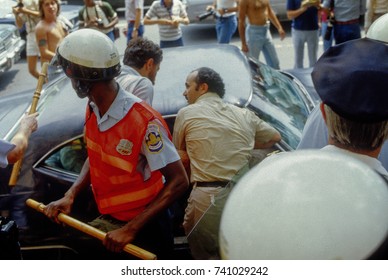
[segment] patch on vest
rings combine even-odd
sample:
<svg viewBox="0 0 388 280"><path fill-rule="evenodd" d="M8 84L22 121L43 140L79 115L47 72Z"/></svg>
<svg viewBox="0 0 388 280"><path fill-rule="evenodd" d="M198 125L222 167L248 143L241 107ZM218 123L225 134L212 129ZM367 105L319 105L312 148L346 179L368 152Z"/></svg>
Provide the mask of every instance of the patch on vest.
<svg viewBox="0 0 388 280"><path fill-rule="evenodd" d="M132 152L133 143L130 141L126 139L121 139L119 143L116 147L116 151L122 155L130 155Z"/></svg>
<svg viewBox="0 0 388 280"><path fill-rule="evenodd" d="M146 143L149 151L153 153L155 153L159 152L163 149L163 145L164 146L162 137L160 133L159 126L155 124L149 124L148 127L146 135Z"/></svg>

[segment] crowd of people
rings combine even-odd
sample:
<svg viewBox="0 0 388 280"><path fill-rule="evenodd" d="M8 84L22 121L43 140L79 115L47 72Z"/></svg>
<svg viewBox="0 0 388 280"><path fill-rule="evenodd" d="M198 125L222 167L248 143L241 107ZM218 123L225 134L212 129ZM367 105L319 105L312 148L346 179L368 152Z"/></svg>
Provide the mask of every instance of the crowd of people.
<svg viewBox="0 0 388 280"><path fill-rule="evenodd" d="M174 242L169 212L171 205L186 193L190 192L183 223L186 236L191 234L206 211L240 171L245 169L252 155L252 150L272 147L282 139L280 133L247 109L239 108L224 101L225 85L220 74L208 67L200 67L187 74L183 96L188 104L178 112L172 135L161 114L152 108L153 84L163 58L163 47L183 46L182 33L178 25L190 23L180 1L167 0L154 2L142 21L141 1L126 1L128 12L127 38L128 42L122 63L111 32L117 21L117 15L108 4L86 0L81 12L81 29L67 34L65 26L59 19L60 5L56 0L39 0L40 20L28 31L35 36L42 61L49 61L54 58L72 82L75 93L81 98L89 98L85 121L85 139L88 156L77 179L63 197L48 204L43 213L57 222L58 212L69 214L77 196L83 189L91 187L100 215L89 224L106 232L103 244L110 252L119 253L127 243L132 243L156 253L160 259L171 259ZM368 38L361 38L360 17L365 14L366 1L313 1L287 0L288 17L293 20L292 33L295 50L295 68L303 67L303 46L307 42L313 83L322 102L310 117L304 131L299 149L307 147L321 148L332 155L345 154L364 163L388 182L388 171L378 159L388 135L388 115L385 90L388 86L388 45L386 29L368 26ZM268 64L279 70L279 62L272 42L268 21L275 25L282 38L286 34L267 0L242 0L238 4L234 1L216 1L210 8L216 10L218 43L229 43L231 34L238 28L242 44L242 50L257 58L262 50ZM29 135L37 129L37 114L23 117L20 130L11 142L0 141L0 162L2 167L16 160L27 146ZM210 237L199 229L189 243L194 259L219 259L218 225L212 233L216 238ZM327 15L333 14L335 19L333 27L335 46L329 48L318 61L316 53L321 10ZM160 29L160 45L142 36L147 33L142 24L158 24ZM23 13L29 17L37 17L36 13L21 7L15 9L16 16ZM388 253L384 246L375 257L387 259ZM375 23L386 27L388 19L386 15ZM33 74L36 52L31 52L31 73ZM221 216L213 217L212 224L219 225ZM246 215L253 219L258 214L253 210ZM381 244L387 247L387 241L381 240Z"/></svg>
<svg viewBox="0 0 388 280"><path fill-rule="evenodd" d="M365 31L367 31L372 22L388 11L388 1L384 0L286 0L287 17L292 21L291 35L294 48L294 68L313 67L318 58L318 44L321 35L323 43L323 51L327 50L333 43L338 44L351 40L361 38L361 24L364 18ZM242 51L255 60L259 60L262 51L266 64L275 69L280 69L280 62L273 41L270 29L271 23L279 33L280 40L284 39L286 34L269 1L263 0L217 0L206 9L214 11L216 35L218 44L230 44L233 35L238 31ZM26 0L23 5L13 8L17 25L20 29L25 23L27 32L27 56L28 68L31 75L38 79L37 62L40 56L41 62L50 61L59 43L68 33L71 23L60 15L60 2L53 0ZM183 46L184 40L180 24L190 24L187 13L181 1L164 0L160 1L154 1L148 11L144 14L144 0L125 0L125 19L127 23L123 30L128 43L134 38L146 36L146 25L158 25L161 48ZM121 32L116 27L119 21L118 16L108 1L84 0L84 5L79 11L79 28L89 28L101 31L114 41ZM306 66L303 61L305 45L307 45L308 61Z"/></svg>

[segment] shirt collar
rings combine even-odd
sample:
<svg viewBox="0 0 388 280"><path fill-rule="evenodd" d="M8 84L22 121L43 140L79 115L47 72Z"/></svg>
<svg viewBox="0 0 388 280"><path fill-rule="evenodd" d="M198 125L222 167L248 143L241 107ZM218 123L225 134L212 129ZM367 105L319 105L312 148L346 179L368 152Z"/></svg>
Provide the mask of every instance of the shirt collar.
<svg viewBox="0 0 388 280"><path fill-rule="evenodd" d="M211 100L218 101L222 102L222 98L216 93L212 92L208 92L198 97L195 103L198 103L207 102Z"/></svg>
<svg viewBox="0 0 388 280"><path fill-rule="evenodd" d="M323 146L322 150L334 152L339 152L353 157L363 162L382 175L387 176L388 176L388 174L387 170L386 170L378 159L365 155L356 153L343 149L340 148L333 145L328 145L324 147Z"/></svg>
<svg viewBox="0 0 388 280"><path fill-rule="evenodd" d="M123 65L121 69L122 69L121 72L126 74L130 74L136 76L141 76L139 72L132 67L127 65Z"/></svg>
<svg viewBox="0 0 388 280"><path fill-rule="evenodd" d="M112 118L118 121L121 120L132 107L134 103L142 101L137 97L129 93L124 90L119 86L119 90L117 95L115 99L111 105L106 113L101 117L99 113L98 107L92 102L90 104L97 118L98 125L102 123L110 118Z"/></svg>

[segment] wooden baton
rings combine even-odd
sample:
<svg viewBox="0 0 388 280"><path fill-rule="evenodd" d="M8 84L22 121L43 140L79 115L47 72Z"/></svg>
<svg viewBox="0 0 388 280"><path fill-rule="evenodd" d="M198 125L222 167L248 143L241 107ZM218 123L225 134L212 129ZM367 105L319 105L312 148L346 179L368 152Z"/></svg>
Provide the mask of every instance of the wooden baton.
<svg viewBox="0 0 388 280"><path fill-rule="evenodd" d="M43 86L44 82L45 84L48 68L48 62L44 62L42 66L41 72L39 75L37 86L33 96L31 105L28 114L30 115L36 112L37 106ZM12 187L16 185L20 171L22 164L22 159L21 157L13 166L13 168L10 177L9 182L9 186Z"/></svg>
<svg viewBox="0 0 388 280"><path fill-rule="evenodd" d="M106 237L106 233L89 225L67 215L63 213L58 213L58 219L59 221L85 233L102 241ZM126 244L123 250L128 253L137 257L144 260L155 260L157 259L156 255L132 244ZM45 205L32 199L27 199L26 204L30 207L38 211L39 212L44 213Z"/></svg>

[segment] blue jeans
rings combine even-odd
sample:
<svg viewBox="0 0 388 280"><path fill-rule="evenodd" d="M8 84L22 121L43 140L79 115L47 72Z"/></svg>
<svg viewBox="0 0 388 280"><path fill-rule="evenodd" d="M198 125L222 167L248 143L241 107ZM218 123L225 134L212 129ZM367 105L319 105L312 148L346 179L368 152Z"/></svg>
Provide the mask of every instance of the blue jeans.
<svg viewBox="0 0 388 280"><path fill-rule="evenodd" d="M317 60L318 47L319 37L319 30L299 30L292 28L292 38L294 46L295 61L294 68L303 68L304 52L304 48L306 42L307 44L308 55L309 61L309 67L313 67Z"/></svg>
<svg viewBox="0 0 388 280"><path fill-rule="evenodd" d="M324 38L326 33L327 27L327 22L322 22L321 25L321 32L323 43L323 51L325 51L333 45L334 35L334 31L331 32L331 35L330 40L325 40Z"/></svg>
<svg viewBox="0 0 388 280"><path fill-rule="evenodd" d="M253 25L247 25L246 32L247 43L249 50L249 55L255 59L259 60L260 53L262 50L266 61L269 66L275 69L280 69L278 56L277 55L269 28L269 24L263 26Z"/></svg>
<svg viewBox="0 0 388 280"><path fill-rule="evenodd" d="M347 24L345 25L335 24L333 30L334 28L334 33L335 43L338 44L351 40L357 39L361 38L361 30L359 22L354 24Z"/></svg>
<svg viewBox="0 0 388 280"><path fill-rule="evenodd" d="M134 24L133 22L129 23L128 22L127 31L127 43L132 39L132 35ZM138 32L138 37L143 37L144 31L144 25L140 25L137 30Z"/></svg>
<svg viewBox="0 0 388 280"><path fill-rule="evenodd" d="M176 40L170 41L162 41L161 39L160 44L160 48L166 48L175 47L184 46L182 37Z"/></svg>
<svg viewBox="0 0 388 280"><path fill-rule="evenodd" d="M226 44L230 43L232 37L235 32L236 32L237 28L237 19L235 15L231 15L233 16L225 17L217 17L216 24L217 42L221 44Z"/></svg>
<svg viewBox="0 0 388 280"><path fill-rule="evenodd" d="M114 42L115 41L114 34L113 30L107 33L105 34Z"/></svg>

